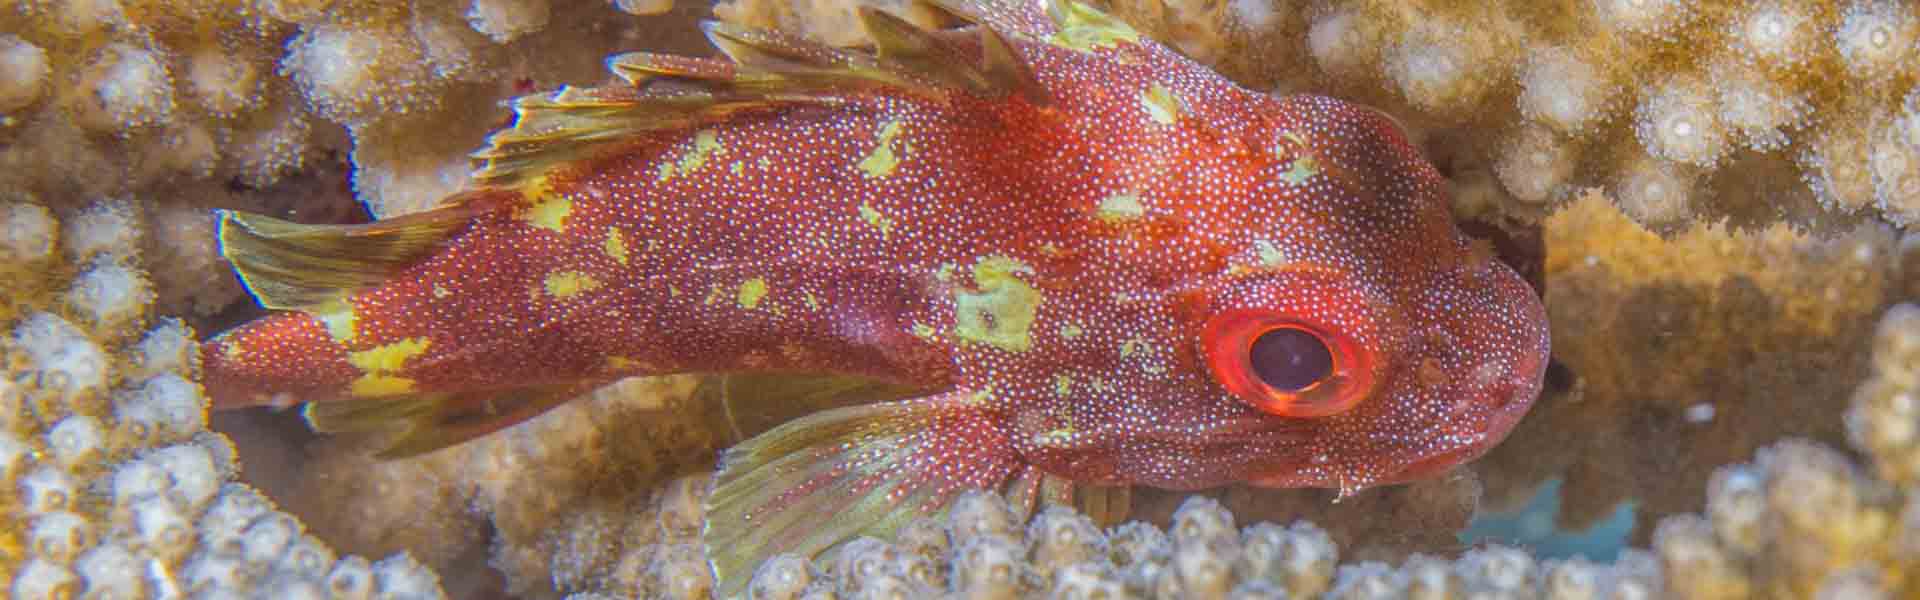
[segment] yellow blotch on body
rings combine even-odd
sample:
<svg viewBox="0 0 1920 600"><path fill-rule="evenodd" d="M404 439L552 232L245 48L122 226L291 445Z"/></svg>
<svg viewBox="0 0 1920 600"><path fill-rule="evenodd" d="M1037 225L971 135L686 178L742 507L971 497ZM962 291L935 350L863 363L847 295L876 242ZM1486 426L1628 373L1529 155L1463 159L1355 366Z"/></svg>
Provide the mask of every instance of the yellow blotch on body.
<svg viewBox="0 0 1920 600"><path fill-rule="evenodd" d="M1058 373L1054 375L1055 392L1056 396L1065 397L1072 394L1073 378L1071 374L1063 373Z"/></svg>
<svg viewBox="0 0 1920 600"><path fill-rule="evenodd" d="M1319 173L1316 162L1312 156L1303 156L1293 160L1289 165L1288 170L1282 173L1280 178L1292 185L1300 185Z"/></svg>
<svg viewBox="0 0 1920 600"><path fill-rule="evenodd" d="M344 298L326 302L308 312L320 323L334 341L344 344L350 342L355 338L357 318L353 304Z"/></svg>
<svg viewBox="0 0 1920 600"><path fill-rule="evenodd" d="M897 120L887 120L882 126L879 132L876 147L857 165L868 178L883 178L891 175L910 149L910 145L903 142L897 153L893 145L903 128L903 123Z"/></svg>
<svg viewBox="0 0 1920 600"><path fill-rule="evenodd" d="M661 181L667 181L679 175L687 174L698 170L705 166L712 155L726 151L720 142L717 132L712 130L701 130L696 133L691 147L675 161L664 161L659 164L657 178Z"/></svg>
<svg viewBox="0 0 1920 600"><path fill-rule="evenodd" d="M764 279L756 277L742 282L736 294L736 304L744 309L751 309L756 308L769 292L768 285Z"/></svg>
<svg viewBox="0 0 1920 600"><path fill-rule="evenodd" d="M1140 95L1140 103L1151 119L1162 124L1173 124L1184 111L1184 103L1174 92L1156 82Z"/></svg>
<svg viewBox="0 0 1920 600"><path fill-rule="evenodd" d="M561 271L548 274L544 281L544 287L547 294L558 299L569 299L583 293L597 289L602 285L600 281L589 274L577 271Z"/></svg>
<svg viewBox="0 0 1920 600"><path fill-rule="evenodd" d="M1034 274L1031 266L1012 258L1001 256L988 256L977 261L973 268L974 289L956 288L954 298L956 310L954 336L964 343L981 343L1009 352L1025 352L1031 348L1031 329L1043 300L1041 292L1017 276Z"/></svg>
<svg viewBox="0 0 1920 600"><path fill-rule="evenodd" d="M862 203L858 208L861 218L870 226L880 232L883 240L887 239L894 225L894 220L880 212L868 203Z"/></svg>
<svg viewBox="0 0 1920 600"><path fill-rule="evenodd" d="M1290 130L1282 133L1282 141L1272 149L1277 159L1289 160L1287 170L1280 174L1281 179L1292 185L1301 185L1320 172L1309 139L1298 131Z"/></svg>
<svg viewBox="0 0 1920 600"><path fill-rule="evenodd" d="M350 384L349 392L356 397L382 397L411 393L415 387L413 379L393 374L403 369L407 361L423 354L431 345L431 341L425 338L415 337L384 344L368 350L348 353L348 363L363 371L363 375Z"/></svg>
<svg viewBox="0 0 1920 600"><path fill-rule="evenodd" d="M1278 247L1274 242L1266 240L1255 240L1255 250L1262 264L1269 267L1278 267L1286 264L1290 261L1285 251Z"/></svg>
<svg viewBox="0 0 1920 600"><path fill-rule="evenodd" d="M431 346L431 341L425 338L413 337L382 345L368 350L348 353L348 362L357 368L370 373L392 372L400 370L406 361L422 354Z"/></svg>
<svg viewBox="0 0 1920 600"><path fill-rule="evenodd" d="M1104 222L1115 223L1135 219L1144 215L1145 209L1141 203L1138 195L1130 193L1122 193L1109 196L1101 200L1096 211L1096 216Z"/></svg>
<svg viewBox="0 0 1920 600"><path fill-rule="evenodd" d="M558 232L563 232L566 218L571 214L572 202L567 198L555 195L546 195L524 210L521 216L523 220L536 227L543 228Z"/></svg>
<svg viewBox="0 0 1920 600"><path fill-rule="evenodd" d="M622 235L619 229L609 226L607 237L603 245L603 252L622 266L627 265L629 261L628 251Z"/></svg>

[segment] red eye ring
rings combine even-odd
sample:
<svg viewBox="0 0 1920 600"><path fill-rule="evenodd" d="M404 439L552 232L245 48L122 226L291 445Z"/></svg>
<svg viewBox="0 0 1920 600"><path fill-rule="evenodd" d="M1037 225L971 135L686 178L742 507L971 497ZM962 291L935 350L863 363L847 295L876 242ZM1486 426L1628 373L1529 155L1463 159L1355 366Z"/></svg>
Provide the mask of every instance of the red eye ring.
<svg viewBox="0 0 1920 600"><path fill-rule="evenodd" d="M1243 309L1224 312L1209 319L1202 332L1202 347L1209 367L1220 385L1260 411L1279 416L1305 418L1330 416L1350 410L1373 388L1372 354L1348 337L1333 334L1311 323L1266 310ZM1277 351L1294 362L1278 370L1255 364L1257 343L1262 346L1283 345L1280 351L1261 349L1259 358L1270 361Z"/></svg>

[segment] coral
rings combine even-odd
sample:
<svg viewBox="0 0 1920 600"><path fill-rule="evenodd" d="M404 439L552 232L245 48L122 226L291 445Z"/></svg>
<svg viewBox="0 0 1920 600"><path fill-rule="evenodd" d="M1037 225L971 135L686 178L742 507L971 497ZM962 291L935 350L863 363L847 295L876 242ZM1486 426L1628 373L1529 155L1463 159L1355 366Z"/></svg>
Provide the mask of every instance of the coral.
<svg viewBox="0 0 1920 600"><path fill-rule="evenodd" d="M1920 543L1920 428L1915 409L1916 308L1889 302L1920 297L1920 236L1861 221L1920 222L1920 92L1914 8L1898 1L1319 2L1119 0L1107 3L1144 30L1262 90L1331 92L1377 105L1405 121L1453 178L1463 211L1539 221L1546 230L1548 292L1563 373L1514 438L1466 471L1334 502L1328 492L1234 487L1203 495L1137 490L1131 522L1107 529L1061 506L1025 520L992 497L972 496L944 518L911 521L891 540L866 539L816 563L784 556L755 572L755 597L914 596L936 590L991 596L1268 596L1393 597L1737 595L1844 597L1912 595ZM792 415L727 413L694 395L690 379L627 383L477 442L413 460L374 462L367 439L301 440L277 461L255 440L285 431L249 421L234 431L253 487L237 482L235 450L208 426L194 373L194 336L243 296L213 246L208 208L240 208L316 223L418 211L464 183L468 152L508 117L500 101L531 90L601 80L601 57L628 49L700 52L694 3L480 0L446 3L328 0L142 2L29 0L0 15L0 333L8 374L0 389L0 578L13 598L270 590L280 596L364 598L407 589L437 595L436 569L459 598L503 588L523 598L693 597L710 588L698 554L699 498L714 451ZM1588 522L1629 498L1639 501L1639 550L1607 562L1544 559L1498 545L1461 550L1453 535L1478 508L1515 504L1553 474L1566 477L1565 527ZM849 0L732 0L714 8L719 17L859 44ZM867 0L926 25L938 16L911 2ZM1863 462L1828 448L1850 440Z"/></svg>
<svg viewBox="0 0 1920 600"><path fill-rule="evenodd" d="M1872 363L1857 345L1872 334L1876 317L1894 302L1912 298L1911 287L1920 281L1920 268L1903 249L1916 241L1880 224L1863 224L1831 239L1799 232L1780 223L1759 231L1738 231L1720 224L1680 227L1666 239L1642 229L1600 197L1578 199L1546 219L1546 295L1557 359L1565 368L1513 436L1476 465L1488 508L1512 507L1526 501L1544 480L1557 475L1566 479L1561 526L1577 531L1612 513L1622 501L1635 501L1642 541L1660 516L1693 509L1715 467L1744 457L1778 437L1799 436L1836 444L1844 438L1836 407Z"/></svg>
<svg viewBox="0 0 1920 600"><path fill-rule="evenodd" d="M0 351L6 371L0 381L0 485L0 586L13 598L257 597L442 597L436 576L403 553L373 564L357 557L336 558L335 552L250 487L235 480L240 466L228 438L206 430L207 402L196 382L198 352L193 333L178 320L149 321L154 296L149 276L135 263L140 225L128 203L106 203L59 222L39 205L11 204L3 267L28 289L69 290L58 295L28 294L10 300Z"/></svg>
<svg viewBox="0 0 1920 600"><path fill-rule="evenodd" d="M137 199L140 217L163 220L150 228L159 242L185 241L184 236L204 237L205 226L188 215L214 208L237 208L274 213L276 185L321 169L333 155L350 155L358 165L353 191L376 214L397 214L425 207L465 183L467 153L510 116L502 102L533 89L600 80L599 61L645 35L641 22L603 4L513 0L436 3L349 2L266 1L258 4L195 0L177 3L33 1L0 16L0 187L63 213L108 198ZM163 293L162 307L208 315L240 298L237 286L217 285L181 294ZM176 265L148 265L161 277L188 275L214 282L209 253L184 243ZM698 33L682 18L663 28L676 34L646 36L655 47L686 46ZM628 2L631 13L656 14L671 8L671 2Z"/></svg>
<svg viewBox="0 0 1920 600"><path fill-rule="evenodd" d="M700 505L714 451L738 440L714 404L692 396L694 378L630 379L560 407L521 426L456 447L409 459L379 462L368 455L378 441L353 438L315 441L303 449L308 457L295 462L302 478L261 483L317 534L343 550L367 554L407 551L429 566L442 571L497 569L507 590L521 598L558 597L559 593L601 593L646 597L676 589L700 589L707 573L697 545L702 513ZM241 438L242 449L265 443ZM490 549L476 558L473 549Z"/></svg>

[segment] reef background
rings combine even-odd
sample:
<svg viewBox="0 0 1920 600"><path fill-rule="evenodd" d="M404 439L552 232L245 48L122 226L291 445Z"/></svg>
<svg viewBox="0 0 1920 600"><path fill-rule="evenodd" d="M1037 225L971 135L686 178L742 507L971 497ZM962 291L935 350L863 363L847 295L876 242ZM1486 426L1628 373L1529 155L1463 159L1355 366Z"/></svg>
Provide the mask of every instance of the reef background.
<svg viewBox="0 0 1920 600"><path fill-rule="evenodd" d="M1557 356L1548 392L1508 441L1483 460L1432 481L1371 491L1336 505L1327 491L1230 488L1189 496L1139 490L1132 516L1152 523L1102 532L1079 516L1050 511L1028 526L987 498L886 541L864 542L818 570L776 559L757 584L771 597L832 589L842 596L942 587L990 596L1100 590L1205 596L1271 591L1365 597L1417 590L1624 594L1636 588L1693 596L1920 593L1902 574L1920 566L1919 310L1893 307L1920 297L1920 13L1899 1L1305 2L1116 0L1110 7L1141 29L1257 90L1330 93L1377 106L1398 117L1454 182L1459 217L1514 244L1503 252L1544 286ZM688 596L707 586L697 544L700 491L714 451L795 414L720 415L690 377L627 382L475 443L406 461L373 462L364 440L314 438L290 413L204 413L191 340L256 314L214 247L209 208L241 208L305 222L347 222L414 211L459 188L486 133L508 122L501 101L540 89L602 81L601 57L629 49L708 54L693 22L704 16L799 31L842 45L863 41L848 0L698 2L525 0L19 0L0 15L0 365L0 579L14 595L274 592L285 597ZM1512 546L1466 546L1456 535L1477 512L1517 507L1552 479L1562 480L1557 530L1580 530L1633 501L1636 547L1612 564L1541 561ZM930 27L938 13L902 1L867 1Z"/></svg>

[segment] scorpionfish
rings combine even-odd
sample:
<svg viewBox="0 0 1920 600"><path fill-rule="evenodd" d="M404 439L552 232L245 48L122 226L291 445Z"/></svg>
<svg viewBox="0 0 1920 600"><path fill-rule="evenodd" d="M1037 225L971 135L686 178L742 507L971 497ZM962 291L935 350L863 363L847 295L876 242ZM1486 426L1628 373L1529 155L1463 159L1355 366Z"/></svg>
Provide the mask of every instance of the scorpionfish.
<svg viewBox="0 0 1920 600"><path fill-rule="evenodd" d="M428 211L360 225L302 225L237 211L220 213L221 248L268 314L204 344L207 386L222 408L303 399L316 429L397 424L393 454L419 453L489 433L622 377L684 373L772 376L764 402L781 402L783 390L836 389L866 399L792 420L724 451L707 503L706 540L721 594L739 593L753 565L777 551L808 555L943 509L964 489L988 489L1033 502L1123 503L1127 485L1188 489L1234 483L1355 490L1432 475L1480 455L1508 434L1538 394L1549 350L1545 310L1528 283L1455 228L1445 181L1384 114L1334 98L1249 92L1092 7L1069 0L941 0L954 28L926 29L879 10L859 12L873 47L844 50L785 33L707 23L719 59L631 52L609 58L610 82L518 98L515 123L491 137L468 188Z"/></svg>

